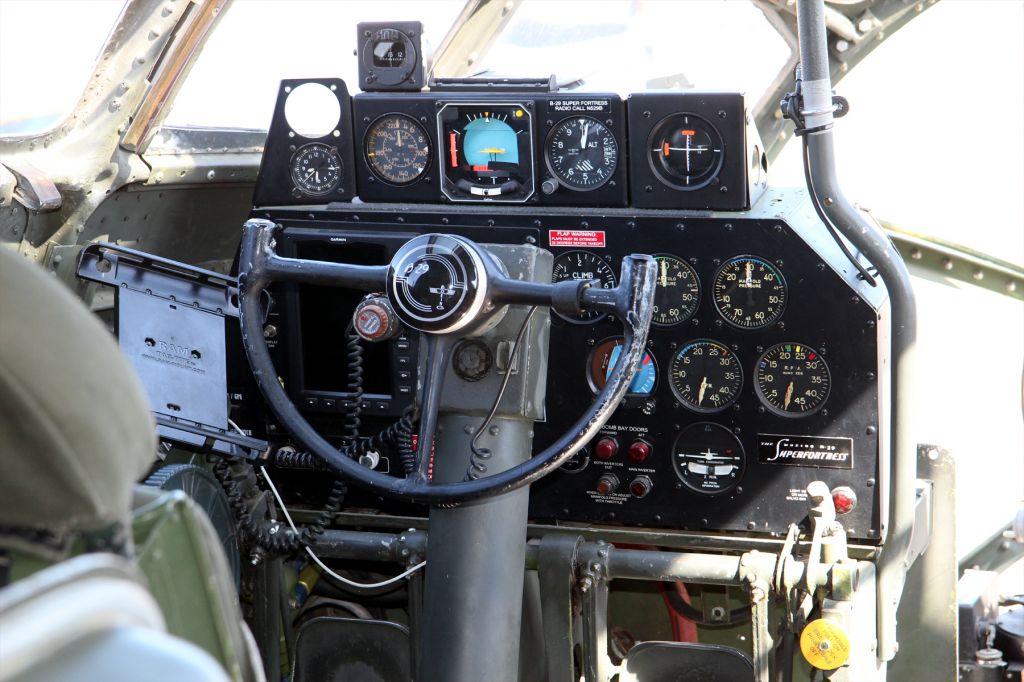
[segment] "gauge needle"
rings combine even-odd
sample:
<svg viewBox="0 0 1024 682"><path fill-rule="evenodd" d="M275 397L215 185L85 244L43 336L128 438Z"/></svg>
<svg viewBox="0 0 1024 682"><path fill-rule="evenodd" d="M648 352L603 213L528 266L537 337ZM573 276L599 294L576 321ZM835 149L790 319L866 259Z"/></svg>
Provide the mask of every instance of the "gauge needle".
<svg viewBox="0 0 1024 682"><path fill-rule="evenodd" d="M309 179L310 177L316 170L315 168L311 168L306 174L304 179Z"/></svg>
<svg viewBox="0 0 1024 682"><path fill-rule="evenodd" d="M589 123L584 123L582 130L581 141L581 149L585 149L587 144L587 139L589 127Z"/></svg>
<svg viewBox="0 0 1024 682"><path fill-rule="evenodd" d="M745 267L745 280L747 285L750 286L752 282L752 266L753 268L752 262L748 261Z"/></svg>
<svg viewBox="0 0 1024 682"><path fill-rule="evenodd" d="M791 381L788 386L784 398L784 402L783 409L787 411L791 400L794 388L794 383L795 382Z"/></svg>
<svg viewBox="0 0 1024 682"><path fill-rule="evenodd" d="M706 381L706 377L702 377L701 385L700 385L698 397L698 405L702 404L706 389L712 386Z"/></svg>
<svg viewBox="0 0 1024 682"><path fill-rule="evenodd" d="M397 145L400 146L402 145L401 137L401 133L400 129L396 129L396 137Z"/></svg>
<svg viewBox="0 0 1024 682"><path fill-rule="evenodd" d="M667 287L667 261L662 259L661 264L661 287Z"/></svg>

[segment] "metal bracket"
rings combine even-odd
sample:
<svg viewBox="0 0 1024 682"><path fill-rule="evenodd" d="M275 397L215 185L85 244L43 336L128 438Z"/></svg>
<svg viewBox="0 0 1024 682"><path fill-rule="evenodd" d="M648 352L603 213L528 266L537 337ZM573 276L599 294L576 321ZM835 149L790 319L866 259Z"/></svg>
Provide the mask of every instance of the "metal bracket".
<svg viewBox="0 0 1024 682"><path fill-rule="evenodd" d="M610 679L613 666L608 656L608 629L607 620L609 585L610 576L608 569L609 545L600 540L596 545L596 552L586 552L581 558L582 571L580 588L583 595L582 620L584 645L583 673L585 682L606 682Z"/></svg>
<svg viewBox="0 0 1024 682"><path fill-rule="evenodd" d="M63 200L61 195L52 179L40 170L28 162L22 161L14 164L9 161L2 164L17 178L17 184L14 191L14 198L32 212L47 212L54 211L60 208Z"/></svg>
<svg viewBox="0 0 1024 682"><path fill-rule="evenodd" d="M574 682L573 665L573 589L576 585L575 566L576 556L583 539L579 536L546 535L541 539L538 555L538 573L542 598L542 612L546 665L546 679L550 682Z"/></svg>

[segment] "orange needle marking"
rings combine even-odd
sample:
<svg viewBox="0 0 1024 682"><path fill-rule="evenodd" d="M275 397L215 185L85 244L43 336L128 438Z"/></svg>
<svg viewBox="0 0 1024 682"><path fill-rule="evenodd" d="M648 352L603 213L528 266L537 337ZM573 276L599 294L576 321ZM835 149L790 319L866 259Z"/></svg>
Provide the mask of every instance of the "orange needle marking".
<svg viewBox="0 0 1024 682"><path fill-rule="evenodd" d="M670 149L668 141L663 144L663 155L667 157L669 154Z"/></svg>

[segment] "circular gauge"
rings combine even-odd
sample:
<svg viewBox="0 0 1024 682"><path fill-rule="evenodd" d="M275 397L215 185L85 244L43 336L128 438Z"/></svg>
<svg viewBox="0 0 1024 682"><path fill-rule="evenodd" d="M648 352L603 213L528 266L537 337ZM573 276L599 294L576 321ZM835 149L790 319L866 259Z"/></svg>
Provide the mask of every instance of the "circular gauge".
<svg viewBox="0 0 1024 682"><path fill-rule="evenodd" d="M323 143L312 143L300 147L293 155L290 162L291 178L296 188L309 195L323 195L329 193L338 187L341 179L342 163L337 151L331 146Z"/></svg>
<svg viewBox="0 0 1024 682"><path fill-rule="evenodd" d="M695 190L705 186L717 175L722 165L724 145L718 132L710 123L693 114L679 113L666 117L654 129L649 139L650 154L649 159L653 171L662 182L674 188L684 190Z"/></svg>
<svg viewBox="0 0 1024 682"><path fill-rule="evenodd" d="M679 434L673 446L672 463L677 475L687 487L696 492L710 495L724 493L734 488L741 478L745 468L744 452L740 441L725 427L711 422L702 422L689 425Z"/></svg>
<svg viewBox="0 0 1024 682"><path fill-rule="evenodd" d="M754 256L739 256L731 259L721 266L715 277L713 287L713 298L716 308L727 322L744 329L758 329L766 327L777 321L784 311L787 297L787 286L781 273L776 267L765 260Z"/></svg>
<svg viewBox="0 0 1024 682"><path fill-rule="evenodd" d="M609 289L616 287L616 278L609 264L596 254L586 251L570 251L560 254L554 261L552 275L552 282L584 280L590 282L592 286L598 286ZM589 310L578 316L569 317L556 313L568 321L577 322L592 322L602 317L606 314L599 310Z"/></svg>
<svg viewBox="0 0 1024 682"><path fill-rule="evenodd" d="M798 416L810 414L821 408L830 393L830 373L825 361L817 351L802 344L787 342L772 347L763 353L758 361L756 369L756 393L770 410L784 416Z"/></svg>
<svg viewBox="0 0 1024 682"><path fill-rule="evenodd" d="M607 339L596 346L590 357L589 364L589 378L594 391L602 390L617 364L623 349L623 339L619 337ZM642 360L629 386L628 395L649 395L653 393L657 379L657 367L653 357L649 352L645 352Z"/></svg>
<svg viewBox="0 0 1024 682"><path fill-rule="evenodd" d="M613 134L604 124L589 116L577 116L562 120L550 132L545 149L545 156L548 169L563 185L573 190L587 191L599 188L611 178L618 161L618 147Z"/></svg>
<svg viewBox="0 0 1024 682"><path fill-rule="evenodd" d="M654 301L654 311L652 322L657 325L668 326L680 323L690 318L695 313L699 303L700 291L697 274L692 267L681 259L668 255L656 255L657 273L657 285Z"/></svg>
<svg viewBox="0 0 1024 682"><path fill-rule="evenodd" d="M396 185L406 185L418 180L425 172L429 162L431 151L430 144L426 131L414 119L398 114L388 114L375 120L366 133L364 151L369 167L381 180Z"/></svg>
<svg viewBox="0 0 1024 682"><path fill-rule="evenodd" d="M439 154L443 181L442 190L446 197L453 201L494 201L525 202L534 192L532 125L528 109L521 104L450 104L443 105L438 114L438 133L443 150Z"/></svg>
<svg viewBox="0 0 1024 682"><path fill-rule="evenodd" d="M669 372L671 388L677 399L686 407L698 412L710 413L725 409L737 399L742 384L743 376L741 366L735 354L723 344L707 339L699 339L688 343L677 352L672 361Z"/></svg>

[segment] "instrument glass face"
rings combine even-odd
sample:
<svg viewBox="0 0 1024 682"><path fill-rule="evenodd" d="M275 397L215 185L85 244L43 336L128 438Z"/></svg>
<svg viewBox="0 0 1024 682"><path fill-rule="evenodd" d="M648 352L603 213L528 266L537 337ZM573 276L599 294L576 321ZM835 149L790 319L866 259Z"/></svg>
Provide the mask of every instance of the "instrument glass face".
<svg viewBox="0 0 1024 682"><path fill-rule="evenodd" d="M427 169L431 154L431 146L427 133L419 123L407 116L396 114L388 114L376 120L367 131L364 150L369 167L379 179L394 185L407 185L421 178Z"/></svg>
<svg viewBox="0 0 1024 682"><path fill-rule="evenodd" d="M775 323L784 311L788 292L786 283L781 272L776 266L761 258L754 256L739 256L726 261L719 269L713 282L713 298L716 309L727 322L742 329L762 329Z"/></svg>
<svg viewBox="0 0 1024 682"><path fill-rule="evenodd" d="M688 263L674 256L668 255L657 255L655 259L657 264L657 286L654 302L653 324L661 326L672 326L690 319L696 311L700 300L700 286L696 272Z"/></svg>
<svg viewBox="0 0 1024 682"><path fill-rule="evenodd" d="M829 394L831 381L829 368L819 352L805 345L793 342L785 342L772 347L763 353L757 364L755 385L758 396L769 410L783 416L794 417L812 414L822 408Z"/></svg>
<svg viewBox="0 0 1024 682"><path fill-rule="evenodd" d="M745 469L745 459L742 445L733 433L723 426L709 422L699 422L686 427L676 439L672 454L672 463L678 478L692 491L708 495L716 495L730 491L739 483Z"/></svg>
<svg viewBox="0 0 1024 682"><path fill-rule="evenodd" d="M697 412L708 413L718 412L727 408L737 400L743 381L743 373L739 360L731 350L719 342L708 339L698 339L685 344L674 356L669 370L671 387L676 398L686 407Z"/></svg>
<svg viewBox="0 0 1024 682"><path fill-rule="evenodd" d="M590 384L595 391L602 390L619 362L624 342L622 337L615 337L606 340L597 345L592 353L588 364ZM646 396L651 395L656 387L658 371L653 356L646 351L629 386L628 394Z"/></svg>
<svg viewBox="0 0 1024 682"><path fill-rule="evenodd" d="M587 281L592 286L598 286L609 290L616 286L616 277L610 266L603 258L589 251L570 251L561 254L554 260L552 275L552 282L573 281ZM559 316L571 322L582 323L592 322L604 317L605 313L599 310L588 310L577 316L571 317L562 315L556 312Z"/></svg>
<svg viewBox="0 0 1024 682"><path fill-rule="evenodd" d="M309 195L318 196L327 194L335 190L340 183L342 170L342 162L337 152L332 146L321 143L312 143L300 147L292 156L290 163L290 172L291 178L296 188Z"/></svg>
<svg viewBox="0 0 1024 682"><path fill-rule="evenodd" d="M534 184L533 175L532 117L526 106L519 104L460 104L443 105L438 115L438 125L441 150L439 154L445 194L453 201L526 201L533 193Z"/></svg>
<svg viewBox="0 0 1024 682"><path fill-rule="evenodd" d="M618 163L618 146L612 133L603 123L589 116L575 116L561 121L551 130L545 149L545 154L548 170L566 187L580 191L589 191L602 186L610 179Z"/></svg>
<svg viewBox="0 0 1024 682"><path fill-rule="evenodd" d="M680 113L666 117L653 129L649 141L649 158L651 167L658 179L670 187L682 190L695 190L708 185L718 174L721 169L723 158L723 145L721 137L715 127L700 117L692 114Z"/></svg>

